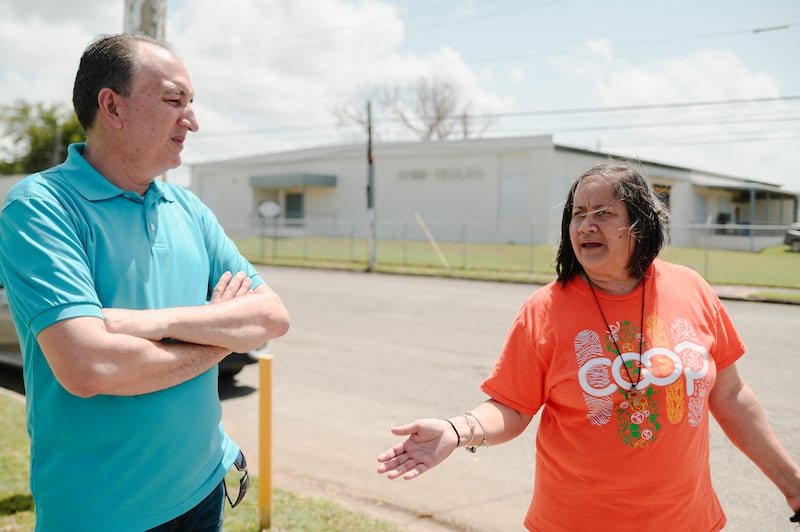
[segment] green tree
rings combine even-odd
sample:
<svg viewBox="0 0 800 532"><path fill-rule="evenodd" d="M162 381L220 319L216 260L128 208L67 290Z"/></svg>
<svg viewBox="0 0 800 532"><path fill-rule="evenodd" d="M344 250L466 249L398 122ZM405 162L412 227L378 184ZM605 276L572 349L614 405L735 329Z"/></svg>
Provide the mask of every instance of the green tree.
<svg viewBox="0 0 800 532"><path fill-rule="evenodd" d="M0 144L0 174L28 174L43 170L61 162L66 154L66 147L71 143L85 140L85 134L73 110L63 105L38 103L32 104L22 101L18 101L12 105L0 106L0 128L3 134L3 140Z"/></svg>

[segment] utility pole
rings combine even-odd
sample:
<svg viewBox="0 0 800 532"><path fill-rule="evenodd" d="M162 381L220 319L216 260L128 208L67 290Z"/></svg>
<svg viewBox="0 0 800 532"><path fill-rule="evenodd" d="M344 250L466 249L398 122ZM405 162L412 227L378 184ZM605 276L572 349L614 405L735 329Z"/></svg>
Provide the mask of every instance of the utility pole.
<svg viewBox="0 0 800 532"><path fill-rule="evenodd" d="M124 29L124 33L142 33L161 41L165 39L166 7L167 0L125 0Z"/></svg>
<svg viewBox="0 0 800 532"><path fill-rule="evenodd" d="M124 33L138 33L147 35L161 42L165 41L166 7L167 0L125 0L124 25ZM167 180L166 174L162 174L158 180L166 182Z"/></svg>
<svg viewBox="0 0 800 532"><path fill-rule="evenodd" d="M369 255L367 271L373 271L376 266L376 226L375 203L374 161L372 153L372 125L371 102L367 101L367 125L368 141L367 150L368 172L367 197L368 238Z"/></svg>

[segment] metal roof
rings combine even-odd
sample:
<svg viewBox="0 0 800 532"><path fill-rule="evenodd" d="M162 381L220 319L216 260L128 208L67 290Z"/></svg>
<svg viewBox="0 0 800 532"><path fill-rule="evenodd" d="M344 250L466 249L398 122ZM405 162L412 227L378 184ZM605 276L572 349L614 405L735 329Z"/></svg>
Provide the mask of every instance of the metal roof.
<svg viewBox="0 0 800 532"><path fill-rule="evenodd" d="M264 175L256 175L248 177L251 187L272 188L303 187L335 187L337 183L337 177L333 175L306 173L288 173L284 174Z"/></svg>

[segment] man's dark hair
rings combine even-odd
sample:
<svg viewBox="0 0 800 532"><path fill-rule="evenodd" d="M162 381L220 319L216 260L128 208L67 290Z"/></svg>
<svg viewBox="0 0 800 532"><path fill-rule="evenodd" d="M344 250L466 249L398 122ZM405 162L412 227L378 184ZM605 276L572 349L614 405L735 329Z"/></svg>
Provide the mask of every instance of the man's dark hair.
<svg viewBox="0 0 800 532"><path fill-rule="evenodd" d="M124 96L129 96L133 77L137 67L137 46L139 42L148 42L161 46L165 45L144 34L115 34L113 35L101 35L89 44L82 55L73 88L73 104L78 120L87 133L93 124L98 110L98 94L104 88L110 88L115 92Z"/></svg>
<svg viewBox="0 0 800 532"><path fill-rule="evenodd" d="M664 204L648 184L641 172L631 164L626 162L615 161L594 166L577 179L570 187L562 215L561 238L556 257L556 271L560 282L564 285L574 276L584 270L579 263L572 247L569 230L574 206L574 195L579 184L588 177L606 177L614 188L614 196L626 206L630 222L629 231L635 243L633 251L627 267L632 277L641 278L667 242L669 215Z"/></svg>

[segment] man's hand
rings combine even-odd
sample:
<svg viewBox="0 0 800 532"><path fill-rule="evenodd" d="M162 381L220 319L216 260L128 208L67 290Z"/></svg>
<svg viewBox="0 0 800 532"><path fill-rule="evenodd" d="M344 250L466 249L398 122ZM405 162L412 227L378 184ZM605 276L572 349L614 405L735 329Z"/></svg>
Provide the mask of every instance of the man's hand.
<svg viewBox="0 0 800 532"><path fill-rule="evenodd" d="M242 270L235 275L232 275L231 272L225 272L218 281L213 290L210 302L215 303L231 299L252 293L251 287L252 281Z"/></svg>
<svg viewBox="0 0 800 532"><path fill-rule="evenodd" d="M102 310L107 332L113 333L127 334L154 341L161 341L170 335L163 334L164 328L159 322L161 315L157 309L145 310L122 309L116 308L105 308ZM252 293L251 287L252 281L245 273L240 271L235 276L230 272L225 272L220 278L214 288L210 302L217 303Z"/></svg>

